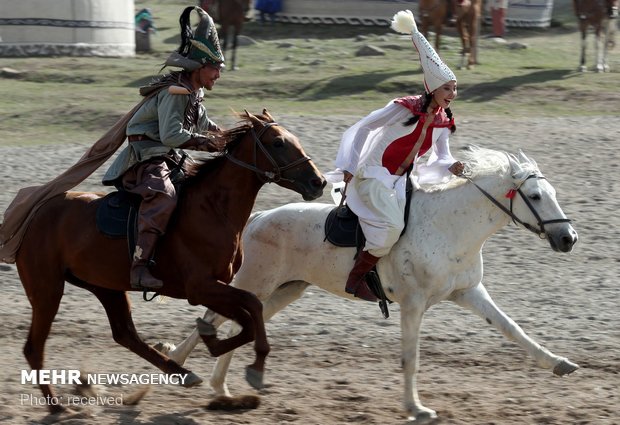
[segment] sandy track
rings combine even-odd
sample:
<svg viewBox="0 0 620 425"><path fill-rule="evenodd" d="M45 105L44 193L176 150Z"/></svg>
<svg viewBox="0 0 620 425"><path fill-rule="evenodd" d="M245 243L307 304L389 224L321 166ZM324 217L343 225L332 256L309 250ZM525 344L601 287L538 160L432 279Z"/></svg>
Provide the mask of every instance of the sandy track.
<svg viewBox="0 0 620 425"><path fill-rule="evenodd" d="M485 283L494 300L539 343L579 364L582 368L568 377L558 378L548 371L538 369L519 347L507 340L481 320L451 304L441 304L429 310L424 321L419 386L423 403L436 410L446 424L620 424L620 380L619 247L616 229L620 226L617 139L620 129L619 117L590 118L460 120L458 133L452 139L453 154L469 142L512 152L521 147L535 161L557 190L560 202L581 237L573 253L566 255L555 253L535 236L512 225L495 235L485 246ZM139 406L94 406L87 409L90 417L65 421L72 424L108 423L157 424L268 424L296 422L302 424L401 424L407 421L402 409L402 376L400 370L399 307L391 306L392 317L385 321L373 305L339 299L313 288L299 301L267 324L272 347L260 409L239 413L210 412L202 408L213 394L206 383L191 390L169 385L154 386ZM85 369L95 372L124 372L157 373L154 367L114 343L103 310L93 296L68 285L45 352L49 369ZM20 370L28 367L22 352L30 321L30 308L13 265L0 265L4 301L0 307L0 387L0 421L12 424L38 423L48 419L46 407L33 405L30 396L40 397L38 388L20 383ZM19 187L46 181L58 174L80 157L88 145L51 145L34 148L0 147L0 156L5 159L0 170L0 208L3 212ZM138 294L133 296L135 323L144 339L152 344L160 340L179 343L203 311L177 299L163 303L144 303ZM341 132L355 119L347 116L321 120L274 115L297 135L323 172L330 169ZM251 350L243 348L232 363L229 384L234 393L252 393L243 379L242 368L251 361ZM266 208L300 200L296 194L271 185L261 192L256 208ZM200 345L185 365L207 380L214 361ZM130 395L137 386L110 386L105 389L108 395ZM98 191L99 172L79 188ZM60 394L69 395L71 387L59 385Z"/></svg>

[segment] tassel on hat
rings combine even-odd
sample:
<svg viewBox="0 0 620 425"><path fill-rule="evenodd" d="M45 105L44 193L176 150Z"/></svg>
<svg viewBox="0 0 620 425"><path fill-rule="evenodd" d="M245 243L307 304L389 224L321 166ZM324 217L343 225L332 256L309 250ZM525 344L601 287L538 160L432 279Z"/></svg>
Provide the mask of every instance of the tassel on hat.
<svg viewBox="0 0 620 425"><path fill-rule="evenodd" d="M411 34L413 43L420 56L420 60L424 75L424 84L427 92L431 93L439 87L450 81L456 81L456 76L442 60L424 36L418 31L413 14L409 9L404 11L400 11L394 15L391 25L392 29L399 33L406 34Z"/></svg>
<svg viewBox="0 0 620 425"><path fill-rule="evenodd" d="M165 66L171 66L180 67L188 71L192 71L201 67L207 64L224 67L224 57L220 45L219 40L213 19L202 9L196 6L188 6L182 13L179 20L181 32L181 43L179 48L169 56L165 63ZM192 11L196 11L200 19L195 31L193 31L190 22L190 15Z"/></svg>

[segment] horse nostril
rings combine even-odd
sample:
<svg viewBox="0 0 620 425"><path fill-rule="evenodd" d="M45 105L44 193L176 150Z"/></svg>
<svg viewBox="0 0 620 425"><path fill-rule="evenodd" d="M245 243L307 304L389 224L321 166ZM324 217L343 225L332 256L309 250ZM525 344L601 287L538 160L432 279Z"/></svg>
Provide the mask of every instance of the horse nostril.
<svg viewBox="0 0 620 425"><path fill-rule="evenodd" d="M313 179L311 182L311 184L315 187L322 189L326 186L327 182L324 178L320 178L322 179Z"/></svg>
<svg viewBox="0 0 620 425"><path fill-rule="evenodd" d="M569 246L567 247L573 246L577 239L575 238L571 235L566 235L568 236L563 236L561 239L561 241L564 246Z"/></svg>

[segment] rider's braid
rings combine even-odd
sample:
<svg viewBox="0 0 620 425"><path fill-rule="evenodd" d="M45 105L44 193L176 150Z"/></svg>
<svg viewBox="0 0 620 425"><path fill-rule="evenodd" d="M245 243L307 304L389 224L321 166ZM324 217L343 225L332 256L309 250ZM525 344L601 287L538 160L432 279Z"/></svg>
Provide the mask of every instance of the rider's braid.
<svg viewBox="0 0 620 425"><path fill-rule="evenodd" d="M451 109L449 107L445 109L446 114L449 120L451 120L453 116ZM456 126L454 123L450 128L451 133L454 133L456 130Z"/></svg>
<svg viewBox="0 0 620 425"><path fill-rule="evenodd" d="M425 93L425 96L423 105L421 109L421 113L425 113L430 105L432 98L433 97L431 93ZM419 119L419 115L415 114L404 123L402 124L405 126L409 126L415 124Z"/></svg>

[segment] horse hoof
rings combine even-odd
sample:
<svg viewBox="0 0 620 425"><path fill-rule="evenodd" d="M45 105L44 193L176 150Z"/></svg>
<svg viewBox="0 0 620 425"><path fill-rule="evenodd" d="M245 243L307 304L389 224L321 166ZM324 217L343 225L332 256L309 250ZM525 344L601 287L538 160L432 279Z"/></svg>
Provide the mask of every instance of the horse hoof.
<svg viewBox="0 0 620 425"><path fill-rule="evenodd" d="M246 379L249 384L254 388L258 390L265 388L263 382L263 377L264 373L256 370L250 367L246 367Z"/></svg>
<svg viewBox="0 0 620 425"><path fill-rule="evenodd" d="M571 373L578 369L580 367L576 364L571 362L567 359L563 359L553 368L553 373L558 376L563 376Z"/></svg>
<svg viewBox="0 0 620 425"><path fill-rule="evenodd" d="M252 395L246 395L237 397L223 396L218 396L208 403L206 407L207 410L218 410L229 411L242 410L257 409L260 405L260 398Z"/></svg>
<svg viewBox="0 0 620 425"><path fill-rule="evenodd" d="M422 424L430 424L435 422L439 418L434 410L423 408L425 409L420 411L414 416L410 416L408 419L408 423L417 424L415 425Z"/></svg>
<svg viewBox="0 0 620 425"><path fill-rule="evenodd" d="M185 379L181 385L186 388L188 388L196 386L202 384L203 380L197 375L192 372L188 372Z"/></svg>

